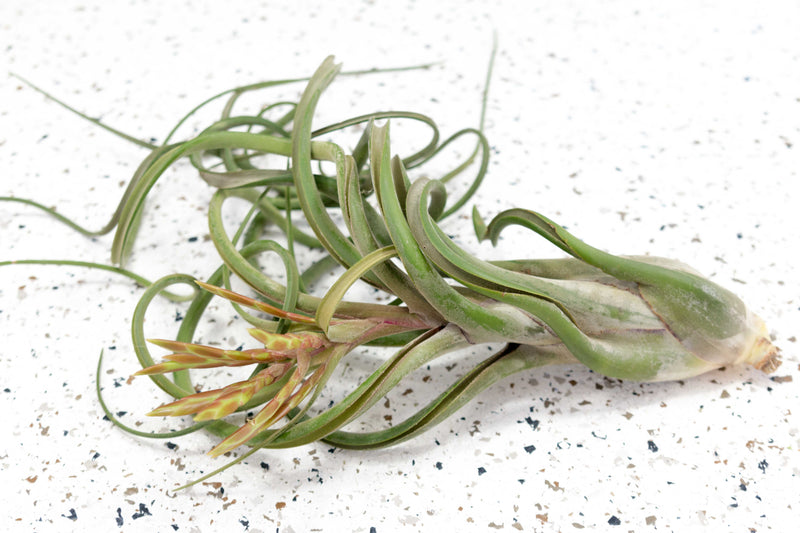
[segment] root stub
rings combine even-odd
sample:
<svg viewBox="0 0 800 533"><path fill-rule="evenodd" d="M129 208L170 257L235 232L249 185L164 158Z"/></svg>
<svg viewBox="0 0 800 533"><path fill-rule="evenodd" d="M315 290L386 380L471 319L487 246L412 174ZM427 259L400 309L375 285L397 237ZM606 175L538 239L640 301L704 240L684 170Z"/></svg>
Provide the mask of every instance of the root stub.
<svg viewBox="0 0 800 533"><path fill-rule="evenodd" d="M763 354L761 358L753 364L754 367L766 373L773 373L782 363L780 356L779 349L771 343L769 339L763 337L758 339L756 348L759 353Z"/></svg>

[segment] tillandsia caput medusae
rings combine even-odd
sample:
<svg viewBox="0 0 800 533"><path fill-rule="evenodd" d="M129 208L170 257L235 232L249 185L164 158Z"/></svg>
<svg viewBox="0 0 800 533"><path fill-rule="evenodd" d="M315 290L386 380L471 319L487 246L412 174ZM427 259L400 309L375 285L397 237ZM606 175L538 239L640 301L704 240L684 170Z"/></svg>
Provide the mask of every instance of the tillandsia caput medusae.
<svg viewBox="0 0 800 533"><path fill-rule="evenodd" d="M566 253L563 259L483 261L459 247L440 229L440 222L466 204L487 173L489 149L481 128L462 130L440 143L438 130L431 118L412 112L374 112L312 131L317 103L340 68L328 57L309 80L298 102L275 103L256 115L232 115L235 101L247 91L300 80L285 80L232 89L221 119L188 141L171 142L176 126L162 146L150 145L113 131L152 150L136 172L111 222L99 232L91 232L30 200L2 198L39 207L88 235L116 229L111 261L122 265L131 247L145 198L166 169L180 158L188 157L205 181L217 188L208 207L209 234L224 264L205 283L184 275L172 275L151 283L119 267L64 261L50 261L103 268L125 274L148 286L133 316L133 343L144 374L175 400L148 413L154 416L194 416L195 424L180 432L144 433L120 424L100 400L110 419L133 434L167 438L203 428L223 438L209 453L215 457L247 444L252 448L235 463L261 448L286 448L322 439L341 448L375 448L403 442L438 423L490 385L514 373L547 365L580 363L605 376L638 381L678 380L724 366L746 363L768 372L779 364L777 349L771 344L765 326L735 295L678 262L662 258L615 256L588 245L542 214L522 209L502 211L487 224L475 208L472 219L477 237L495 242L507 226L524 226ZM505 346L475 366L416 414L386 429L360 434L340 429L364 413L412 371L449 352L483 343L501 343ZM316 413L309 410L343 357L361 345L396 346L394 353L341 401ZM229 300L248 323L256 348L229 350L191 343L201 315L214 295ZM157 295L180 298L165 290L176 284L198 285L175 340L156 339L149 342L173 352L157 364L147 348L143 326L145 310ZM455 140L471 134L478 140L471 158L440 179L408 176ZM432 128L431 142L405 159L392 153L389 120L416 120ZM218 389L196 392L189 373L194 369L252 366L249 378ZM223 228L222 205L230 197L244 198L253 206L233 238ZM345 292L359 280L395 299L391 304L346 302ZM477 159L478 172L466 194L448 205L447 184ZM332 141L318 139L359 123L366 127L350 154ZM322 297L306 290L312 281L337 264L346 270ZM255 257L265 252L276 254L284 264L284 283L259 268ZM327 255L301 274L294 252L295 246L324 249ZM253 290L251 297L231 291L231 273ZM241 427L224 420L229 414L256 411ZM304 233L291 220L298 210L314 234ZM265 227L281 230L283 242L261 238ZM263 167L264 156L282 156L282 164ZM323 174L322 163L333 164L335 175Z"/></svg>

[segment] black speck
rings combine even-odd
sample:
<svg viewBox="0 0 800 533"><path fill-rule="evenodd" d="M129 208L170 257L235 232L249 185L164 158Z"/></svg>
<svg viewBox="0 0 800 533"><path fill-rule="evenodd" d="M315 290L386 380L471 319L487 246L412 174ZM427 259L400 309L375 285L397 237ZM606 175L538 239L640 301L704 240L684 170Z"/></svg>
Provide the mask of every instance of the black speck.
<svg viewBox="0 0 800 533"><path fill-rule="evenodd" d="M99 452L95 452L93 456L92 455L92 460L95 460L100 457L101 454Z"/></svg>
<svg viewBox="0 0 800 533"><path fill-rule="evenodd" d="M121 417L127 414L127 411L117 411L116 415L117 417Z"/></svg>
<svg viewBox="0 0 800 533"><path fill-rule="evenodd" d="M173 529L173 530L177 531L179 528L177 524L171 524L171 526Z"/></svg>
<svg viewBox="0 0 800 533"><path fill-rule="evenodd" d="M651 452L655 452L654 453L658 451L658 448L656 444L652 440L648 440L648 448Z"/></svg>
<svg viewBox="0 0 800 533"><path fill-rule="evenodd" d="M621 524L621 523L620 519L615 516L612 515L610 519L608 520L608 524L611 525L616 526Z"/></svg>
<svg viewBox="0 0 800 533"><path fill-rule="evenodd" d="M747 491L747 488L745 484L743 483L742 482L739 486L740 490L745 491Z"/></svg>
<svg viewBox="0 0 800 533"><path fill-rule="evenodd" d="M197 241L198 241L198 237L194 236L189 238L188 237L188 242L193 243Z"/></svg>
<svg viewBox="0 0 800 533"><path fill-rule="evenodd" d="M243 518L239 520L240 525L241 524L245 527L245 531L249 530L249 520L245 519L247 518Z"/></svg>
<svg viewBox="0 0 800 533"><path fill-rule="evenodd" d="M478 470L478 474L479 476L484 474L486 473L486 469L483 467L479 467Z"/></svg>
<svg viewBox="0 0 800 533"><path fill-rule="evenodd" d="M525 483L525 479L518 479L518 481L520 484L524 484Z"/></svg>
<svg viewBox="0 0 800 533"><path fill-rule="evenodd" d="M526 452L530 454L531 453L536 449L534 445L527 445L529 446L525 446L524 449Z"/></svg>
<svg viewBox="0 0 800 533"><path fill-rule="evenodd" d="M74 508L69 509L69 515L66 515L62 514L62 516L73 521L76 521L78 517Z"/></svg>
<svg viewBox="0 0 800 533"><path fill-rule="evenodd" d="M144 516L151 516L151 514L148 508L143 503L139 503L139 510L132 515L132 519L135 520L140 518Z"/></svg>
<svg viewBox="0 0 800 533"><path fill-rule="evenodd" d="M116 523L118 527L122 527L124 523L124 520L121 513L121 508L117 508L117 512Z"/></svg>
<svg viewBox="0 0 800 533"><path fill-rule="evenodd" d="M438 439L434 439L436 440L434 441L437 446L441 445L440 444L440 441L439 443Z"/></svg>
<svg viewBox="0 0 800 533"><path fill-rule="evenodd" d="M167 448L171 450L177 450L179 446L177 444L168 441L166 444Z"/></svg>
<svg viewBox="0 0 800 533"><path fill-rule="evenodd" d="M377 529L373 526L371 526L369 532L370 533L377 533Z"/></svg>
<svg viewBox="0 0 800 533"><path fill-rule="evenodd" d="M269 470L269 464L265 462L262 461L260 464L261 468L265 470Z"/></svg>
<svg viewBox="0 0 800 533"><path fill-rule="evenodd" d="M534 420L530 417L525 417L525 422L534 430L538 429L539 424L539 420Z"/></svg>
<svg viewBox="0 0 800 533"><path fill-rule="evenodd" d="M766 468L769 466L767 461L766 460L762 460L762 461L758 463L758 468L764 473L766 472Z"/></svg>
<svg viewBox="0 0 800 533"><path fill-rule="evenodd" d="M177 322L179 322L183 320L183 315L179 312L181 311L176 310L175 315L174 321Z"/></svg>
<svg viewBox="0 0 800 533"><path fill-rule="evenodd" d="M9 393L11 392L11 389L10 388L6 388L5 387L4 392Z"/></svg>
<svg viewBox="0 0 800 533"><path fill-rule="evenodd" d="M443 466L444 465L440 462L436 462L435 464L435 468L439 470L442 470Z"/></svg>

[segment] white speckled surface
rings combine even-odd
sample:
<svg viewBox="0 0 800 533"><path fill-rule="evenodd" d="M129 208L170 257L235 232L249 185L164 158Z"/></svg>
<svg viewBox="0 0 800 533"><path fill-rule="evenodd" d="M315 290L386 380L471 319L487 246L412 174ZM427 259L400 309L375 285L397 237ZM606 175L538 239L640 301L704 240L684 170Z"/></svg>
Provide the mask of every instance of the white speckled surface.
<svg viewBox="0 0 800 533"><path fill-rule="evenodd" d="M136 136L160 139L191 105L223 89L265 79L309 74L331 52L350 69L445 61L430 71L342 80L321 100L327 117L344 117L381 108L409 108L433 115L446 133L477 124L482 81L494 26L499 32L500 47L488 110L487 133L494 149L490 174L477 200L486 215L512 205L534 208L558 220L588 242L617 253L643 253L681 258L741 296L768 324L785 362L772 379L748 368L731 368L681 383L644 384L614 382L577 367L528 372L494 386L448 421L411 442L378 452L333 451L324 444L260 453L208 483L176 494L167 491L220 465L204 455L215 439L198 433L169 443L135 438L104 422L94 391L95 362L101 348L108 354L102 378L108 401L122 420L148 430L166 430L166 423L142 415L165 398L144 380L126 381L136 367L129 337L130 315L142 289L105 273L62 267L0 266L0 404L4 425L0 444L0 526L4 531L291 532L495 531L783 531L800 516L800 440L798 422L800 292L797 267L800 148L800 6L795 2L495 2L347 2L59 2L0 2L0 195L32 197L92 227L102 226L143 152L75 117L6 74L9 70L26 77L87 113ZM218 262L206 235L203 211L211 192L185 164L167 173L154 192L130 268L152 279L177 270L204 277ZM21 205L0 203L0 259L69 258L107 262L111 238L86 239ZM412 377L405 397L401 388L367 418L378 425L431 397L466 367L437 364ZM529 235L497 249L476 245L469 224L454 220L447 230L480 255L553 255L552 249ZM152 335L171 333L178 305L160 304L147 328ZM342 383L343 391L375 361L371 353L353 355ZM211 333L234 346L247 335L244 331L219 328ZM222 324L228 308L218 305Z"/></svg>

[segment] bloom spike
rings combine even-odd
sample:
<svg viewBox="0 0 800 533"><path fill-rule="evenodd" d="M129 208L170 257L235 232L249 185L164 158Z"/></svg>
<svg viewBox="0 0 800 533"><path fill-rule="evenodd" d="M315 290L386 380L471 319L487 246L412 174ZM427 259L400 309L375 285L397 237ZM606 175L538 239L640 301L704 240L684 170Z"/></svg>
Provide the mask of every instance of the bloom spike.
<svg viewBox="0 0 800 533"><path fill-rule="evenodd" d="M216 457L243 445L264 430L268 428L288 412L291 407L287 409L285 404L289 400L307 372L310 364L310 357L301 353L294 373L288 381L266 405L263 409L236 431L207 453L212 457Z"/></svg>
<svg viewBox="0 0 800 533"><path fill-rule="evenodd" d="M226 289L205 283L198 280L195 282L202 288L216 295L235 303L259 310L280 318L286 318L298 323L309 324L315 324L314 318L294 313L288 312L261 301L256 300Z"/></svg>
<svg viewBox="0 0 800 533"><path fill-rule="evenodd" d="M178 353L165 356L163 362L151 366L138 371L133 376L152 375L191 369L205 369L226 366L232 367L243 366L257 362L250 359L246 360L236 360L224 357L219 358L185 353Z"/></svg>
<svg viewBox="0 0 800 533"><path fill-rule="evenodd" d="M249 401L257 391L281 378L291 366L287 364L272 366L260 372L249 380L233 384L222 389L222 393L212 402L207 403L202 410L198 411L194 418L196 422L221 419L231 413Z"/></svg>
<svg viewBox="0 0 800 533"><path fill-rule="evenodd" d="M215 400L222 394L223 389L218 389L198 393L190 395L173 402L161 406L146 414L149 416L181 416L194 413L201 409L206 405Z"/></svg>
<svg viewBox="0 0 800 533"><path fill-rule="evenodd" d="M289 357L295 357L300 352L311 352L319 350L329 344L324 334L316 332L304 332L280 334L268 332L260 329L252 328L247 331L256 339L264 344L265 348L271 352Z"/></svg>
<svg viewBox="0 0 800 533"><path fill-rule="evenodd" d="M220 389L201 392L184 397L176 401L162 406L150 412L147 416L179 416L196 413L195 421L201 421L219 419L233 412L252 398L257 391L281 378L290 367L289 363L271 366L263 370L250 379L232 384Z"/></svg>

